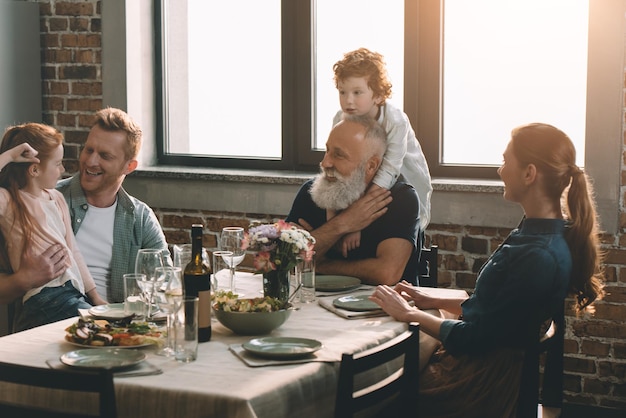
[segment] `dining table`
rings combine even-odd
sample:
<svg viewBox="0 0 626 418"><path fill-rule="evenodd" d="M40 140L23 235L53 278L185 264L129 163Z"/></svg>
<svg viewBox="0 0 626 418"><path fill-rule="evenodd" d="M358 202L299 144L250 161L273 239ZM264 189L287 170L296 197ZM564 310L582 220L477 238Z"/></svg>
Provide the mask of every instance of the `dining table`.
<svg viewBox="0 0 626 418"><path fill-rule="evenodd" d="M159 356L155 346L136 348L146 354L145 361L135 370L115 372L114 379L118 417L123 418L149 417L154 418L195 417L266 418L295 417L333 417L339 367L343 353L356 353L379 345L406 331L408 327L407 323L399 322L382 312L357 313L336 308L332 301L344 295L359 295L372 293L373 286L362 285L347 291L317 292L315 303L294 303L294 308L286 322L266 335L238 335L224 326L212 315L212 335L210 341L199 344L196 362L182 363L171 357ZM65 340L65 329L79 318L75 317L9 335L0 338L0 361L39 367L70 367L58 361L65 353L82 349ZM321 348L305 358L269 359L258 357L242 348L242 344L261 337L287 337L313 339L321 342ZM28 400L31 404L39 403L43 406L70 402L78 410L92 406L93 400L80 395L70 399L66 396L60 397L51 390L31 387L15 387L0 382L0 399ZM244 297L262 297L262 276L238 271L236 280L238 292ZM439 344L435 339L420 331L420 364L422 368ZM421 288L426 292L440 296L467 297L467 292L458 289ZM431 314L451 318L451 314L444 311L430 310ZM392 373L381 369L378 373ZM369 376L375 380L381 376Z"/></svg>

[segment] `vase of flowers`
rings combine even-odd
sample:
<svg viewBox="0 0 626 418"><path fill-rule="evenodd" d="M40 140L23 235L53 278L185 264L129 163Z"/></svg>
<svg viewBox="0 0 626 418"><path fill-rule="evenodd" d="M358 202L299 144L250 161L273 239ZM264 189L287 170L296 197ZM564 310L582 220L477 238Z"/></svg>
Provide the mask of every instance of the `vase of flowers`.
<svg viewBox="0 0 626 418"><path fill-rule="evenodd" d="M285 304L289 296L289 273L301 259L311 260L313 253L315 239L307 230L300 229L282 220L272 224L263 224L251 226L244 237L242 249L256 251L254 266L257 273L263 274L263 283L264 295L276 298Z"/></svg>

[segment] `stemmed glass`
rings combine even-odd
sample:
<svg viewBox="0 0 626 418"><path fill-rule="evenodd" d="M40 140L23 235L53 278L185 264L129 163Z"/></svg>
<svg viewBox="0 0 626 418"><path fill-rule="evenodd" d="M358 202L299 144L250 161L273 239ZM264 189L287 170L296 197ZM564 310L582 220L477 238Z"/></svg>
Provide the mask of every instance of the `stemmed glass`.
<svg viewBox="0 0 626 418"><path fill-rule="evenodd" d="M183 296L183 286L181 278L181 267L157 267L156 272L157 282L161 281L166 283L164 292L157 292L156 297L156 301L157 305L162 312L166 314L167 326L167 339L166 346L156 352L156 354L166 356L173 356L175 353L175 342L173 339L173 323L176 314L180 308ZM160 279L162 276L163 280Z"/></svg>
<svg viewBox="0 0 626 418"><path fill-rule="evenodd" d="M242 248L242 244L244 236L244 231L242 227L226 227L222 229L221 238L221 249L232 253L233 254L221 256L229 267L230 271L230 287L232 292L236 294L235 285L235 268L244 260L244 251Z"/></svg>
<svg viewBox="0 0 626 418"><path fill-rule="evenodd" d="M148 319L152 317L152 307L154 299L154 294L163 282L156 283L156 276L155 272L157 267L164 267L163 252L161 249L140 249L138 252L135 265L135 273L140 274L145 274L145 281L142 281L142 288L145 298L146 296L147 311L146 318Z"/></svg>

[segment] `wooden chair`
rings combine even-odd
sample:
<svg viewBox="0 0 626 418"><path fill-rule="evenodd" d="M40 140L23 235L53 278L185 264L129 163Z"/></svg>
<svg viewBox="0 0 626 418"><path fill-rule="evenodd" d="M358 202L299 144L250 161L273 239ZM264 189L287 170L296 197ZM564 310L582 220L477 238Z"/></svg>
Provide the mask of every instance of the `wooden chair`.
<svg viewBox="0 0 626 418"><path fill-rule="evenodd" d="M66 418L91 416L105 418L115 418L117 414L112 370L108 369L103 369L84 371L62 370L57 369L33 367L0 362L0 382L5 382L66 391L86 393L95 393L99 395L99 403L98 414L89 415L85 413L80 414L35 407L27 404L13 404L0 401L0 415L4 418L19 417L40 418Z"/></svg>
<svg viewBox="0 0 626 418"><path fill-rule="evenodd" d="M432 244L430 248L422 248L418 268L419 279L418 285L424 287L438 287L438 246Z"/></svg>
<svg viewBox="0 0 626 418"><path fill-rule="evenodd" d="M517 417L537 417L539 403L544 407L561 409L563 402L563 355L565 320L564 315L564 307L561 307L553 317L549 328L542 337L538 339L537 343L527 349L523 365L520 392L518 400ZM540 372L539 374L540 356L546 352L541 394L539 392Z"/></svg>
<svg viewBox="0 0 626 418"><path fill-rule="evenodd" d="M340 367L337 394L335 408L335 418L341 418L352 417L355 413L364 411L381 413L380 409L385 408L382 412L382 416L394 416L393 412L405 411L410 412L412 416L417 416L417 404L419 364L419 323L409 324L409 330L389 341L377 347L355 354L343 354ZM388 364L394 361L398 364L402 359L402 367L395 372L375 382L364 388L358 388L358 383L366 372Z"/></svg>

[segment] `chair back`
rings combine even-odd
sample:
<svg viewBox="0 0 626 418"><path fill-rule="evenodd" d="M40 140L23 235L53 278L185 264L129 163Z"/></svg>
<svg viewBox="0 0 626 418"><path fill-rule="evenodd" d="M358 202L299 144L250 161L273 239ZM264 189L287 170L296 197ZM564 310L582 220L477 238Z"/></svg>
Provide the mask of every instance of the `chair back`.
<svg viewBox="0 0 626 418"><path fill-rule="evenodd" d="M418 285L422 287L438 287L438 246L432 244L430 248L422 248L421 250L418 268Z"/></svg>
<svg viewBox="0 0 626 418"><path fill-rule="evenodd" d="M352 417L355 413L365 411L374 412L385 406L383 416L394 416L393 412L410 411L411 416L417 416L417 404L419 364L419 324L415 323L409 325L408 331L377 347L355 354L343 354L340 367L336 401L335 406L335 418L341 418ZM397 370L390 374L385 374L379 379L373 379L373 370L391 364L396 366ZM357 387L358 383L366 380L370 383L365 387ZM377 373L381 375L381 368Z"/></svg>
<svg viewBox="0 0 626 418"><path fill-rule="evenodd" d="M65 370L34 367L0 362L0 382L4 382L71 392L94 393L99 396L99 404L98 413L90 416L105 418L116 418L117 414L113 377L113 372L109 369L102 369L83 371ZM18 417L41 418L64 417L70 418L89 416L86 412L74 413L24 404L14 404L0 400L0 414L3 418Z"/></svg>
<svg viewBox="0 0 626 418"><path fill-rule="evenodd" d="M526 350L522 372L520 391L518 399L517 416L522 417L537 417L539 402L545 407L561 408L563 401L563 354L565 325L564 306L561 307L552 318L550 327L541 337L537 331L538 341ZM540 373L540 356L546 352L541 395L539 391Z"/></svg>

